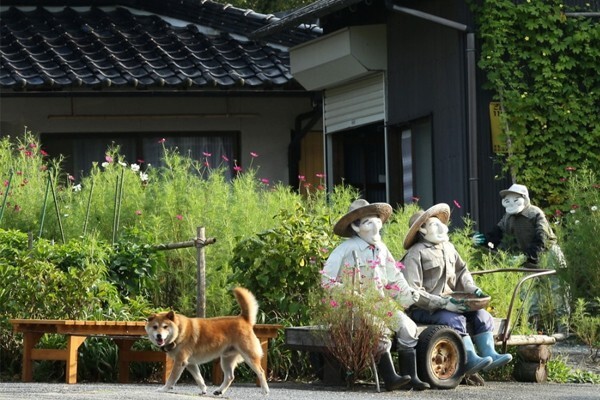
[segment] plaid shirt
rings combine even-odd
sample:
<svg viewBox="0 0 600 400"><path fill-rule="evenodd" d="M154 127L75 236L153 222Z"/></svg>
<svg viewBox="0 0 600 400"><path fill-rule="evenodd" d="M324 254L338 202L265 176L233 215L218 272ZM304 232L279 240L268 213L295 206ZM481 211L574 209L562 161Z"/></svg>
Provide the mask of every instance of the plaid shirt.
<svg viewBox="0 0 600 400"><path fill-rule="evenodd" d="M403 273L410 286L418 290L420 297L416 307L432 311L441 308L444 303L441 297L451 297L452 293L456 291L474 292L478 288L475 284L466 264L456 250L453 244L447 241L437 244L424 241L420 241L409 248L402 260L405 267Z"/></svg>

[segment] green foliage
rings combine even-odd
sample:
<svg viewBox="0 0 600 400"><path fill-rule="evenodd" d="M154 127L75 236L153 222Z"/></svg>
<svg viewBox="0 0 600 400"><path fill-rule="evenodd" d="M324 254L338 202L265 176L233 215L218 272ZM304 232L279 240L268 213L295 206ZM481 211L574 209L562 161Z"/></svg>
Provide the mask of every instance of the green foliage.
<svg viewBox="0 0 600 400"><path fill-rule="evenodd" d="M567 261L567 268L559 271L560 275L570 286L573 298L584 298L590 300L600 296L600 274L596 273L600 270L600 184L597 173L587 168L575 171L570 171L570 175L566 182L566 188L567 195L565 203L565 209L571 210L564 214L560 213L556 214L557 228L557 233L560 239L561 246Z"/></svg>
<svg viewBox="0 0 600 400"><path fill-rule="evenodd" d="M480 27L479 34L482 44L479 66L487 74L487 87L494 92L503 109L503 128L506 141L509 146L508 154L500 161L519 183L527 185L533 198L539 199L541 207L562 205L569 191L558 182L565 177L565 168L588 164L592 170L600 170L600 114L597 109L600 102L600 76L597 72L600 61L600 32L596 19L568 16L564 13L568 11L561 0L515 2L511 0L487 0L472 5ZM590 4L586 4L581 11L590 11Z"/></svg>
<svg viewBox="0 0 600 400"><path fill-rule="evenodd" d="M325 204L325 197L321 194L311 199L307 205L297 202L293 208L281 210L276 217L277 225L270 229L240 242L234 249L231 264L234 272L230 281L242 284L254 293L261 301L262 308L276 312L282 317L296 325L306 324L310 317L312 305L309 293L320 286L320 271L335 242L331 228L332 224L331 215L338 215L340 211L330 210ZM343 196L348 197L348 192L343 192Z"/></svg>
<svg viewBox="0 0 600 400"><path fill-rule="evenodd" d="M590 347L590 353L598 359L600 355L600 316L592 316L588 310L590 303L581 298L578 298L575 304L575 308L570 317L570 328L572 332L576 334L579 339L588 346ZM595 299L596 304L600 304L600 298Z"/></svg>
<svg viewBox="0 0 600 400"><path fill-rule="evenodd" d="M148 243L147 238L137 238L141 233L136 229L132 229L125 233L119 241L114 245L114 252L109 262L109 273L110 279L116 286L121 295L130 296L136 296L140 295L144 297L150 296L156 289L155 278L160 255L156 249Z"/></svg>
<svg viewBox="0 0 600 400"><path fill-rule="evenodd" d="M548 381L556 383L585 383L600 384L600 375L594 373L589 371L583 371L579 369L573 371L560 357L555 359L550 359L547 364L548 372Z"/></svg>

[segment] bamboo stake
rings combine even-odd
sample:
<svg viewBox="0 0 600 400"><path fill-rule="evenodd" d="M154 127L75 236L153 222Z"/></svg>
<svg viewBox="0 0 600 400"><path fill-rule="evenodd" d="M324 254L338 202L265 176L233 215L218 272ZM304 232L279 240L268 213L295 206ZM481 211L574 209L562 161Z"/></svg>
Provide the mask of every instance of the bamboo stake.
<svg viewBox="0 0 600 400"><path fill-rule="evenodd" d="M45 218L47 203L47 199L50 187L50 176L48 176L45 192L41 213L40 228L38 237L41 238L43 231L43 229Z"/></svg>
<svg viewBox="0 0 600 400"><path fill-rule="evenodd" d="M4 197L1 209L0 210L0 221L1 223L2 219L4 213L5 207L7 200L8 195L11 185L14 172L11 168L10 172L8 182L5 190Z"/></svg>
<svg viewBox="0 0 600 400"><path fill-rule="evenodd" d="M57 218L63 244L64 243L66 243L64 232L60 215L59 207L54 184L51 173L50 175L49 173L50 184L53 196Z"/></svg>
<svg viewBox="0 0 600 400"><path fill-rule="evenodd" d="M84 222L83 230L83 234L84 238L86 236L88 223L90 211L91 203L92 196L95 182L96 181L92 179L91 185L90 187L90 191L87 204L86 214Z"/></svg>

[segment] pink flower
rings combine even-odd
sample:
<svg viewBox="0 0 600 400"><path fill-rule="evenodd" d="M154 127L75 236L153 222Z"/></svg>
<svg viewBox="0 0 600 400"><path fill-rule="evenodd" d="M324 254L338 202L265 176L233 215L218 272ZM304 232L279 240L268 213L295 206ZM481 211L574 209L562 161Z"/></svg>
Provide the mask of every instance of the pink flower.
<svg viewBox="0 0 600 400"><path fill-rule="evenodd" d="M250 154L253 158L257 158L259 156L258 154L254 152L250 152Z"/></svg>
<svg viewBox="0 0 600 400"><path fill-rule="evenodd" d="M68 175L67 177L69 181L73 182L75 181L75 177L71 175Z"/></svg>
<svg viewBox="0 0 600 400"><path fill-rule="evenodd" d="M9 181L8 180L4 180L3 185L5 187L7 187L9 183Z"/></svg>
<svg viewBox="0 0 600 400"><path fill-rule="evenodd" d="M332 299L331 301L330 299L330 306L334 308L339 306L339 305L336 301Z"/></svg>
<svg viewBox="0 0 600 400"><path fill-rule="evenodd" d="M142 211L140 210L136 210L135 213L137 215L141 215L142 213Z"/></svg>
<svg viewBox="0 0 600 400"><path fill-rule="evenodd" d="M323 185L319 185L318 184L317 189L323 191L321 190L325 190L325 187Z"/></svg>
<svg viewBox="0 0 600 400"><path fill-rule="evenodd" d="M554 214L556 215L554 216L559 216L563 215L562 211L558 209L556 209Z"/></svg>
<svg viewBox="0 0 600 400"><path fill-rule="evenodd" d="M144 162L144 160L142 159L138 159L137 162L139 164L143 164Z"/></svg>
<svg viewBox="0 0 600 400"><path fill-rule="evenodd" d="M323 173L317 173L316 176L317 177L321 179L325 178L327 176Z"/></svg>
<svg viewBox="0 0 600 400"><path fill-rule="evenodd" d="M30 150L26 150L24 153L26 157L32 157L33 155L33 154Z"/></svg>
<svg viewBox="0 0 600 400"><path fill-rule="evenodd" d="M229 162L230 161L228 157L224 155L221 156L221 157L225 162Z"/></svg>
<svg viewBox="0 0 600 400"><path fill-rule="evenodd" d="M235 170L233 171L240 172L242 171L242 167L236 165L233 169Z"/></svg>
<svg viewBox="0 0 600 400"><path fill-rule="evenodd" d="M453 200L454 205L458 208L460 209L462 208L458 201L457 200Z"/></svg>
<svg viewBox="0 0 600 400"><path fill-rule="evenodd" d="M161 138L158 142L158 143L162 143L161 144L166 142L166 139L165 138Z"/></svg>
<svg viewBox="0 0 600 400"><path fill-rule="evenodd" d="M395 263L395 267L399 270L401 270L405 269L405 265L400 261L398 261Z"/></svg>
<svg viewBox="0 0 600 400"><path fill-rule="evenodd" d="M183 216L179 214L177 216L176 214L176 218L179 220L182 220L183 218Z"/></svg>
<svg viewBox="0 0 600 400"><path fill-rule="evenodd" d="M48 156L48 153L45 151L41 149L40 152L41 155L44 156Z"/></svg>
<svg viewBox="0 0 600 400"><path fill-rule="evenodd" d="M33 149L37 147L38 146L34 143L30 143L29 146L29 147Z"/></svg>
<svg viewBox="0 0 600 400"><path fill-rule="evenodd" d="M298 175L298 178L300 182L304 182L306 179L304 175Z"/></svg>
<svg viewBox="0 0 600 400"><path fill-rule="evenodd" d="M567 171L575 171L576 169L577 168L570 166L568 166L564 169Z"/></svg>
<svg viewBox="0 0 600 400"><path fill-rule="evenodd" d="M418 202L420 199L420 197L414 196L410 198L414 201L412 202L416 202L414 203Z"/></svg>
<svg viewBox="0 0 600 400"><path fill-rule="evenodd" d="M392 317L393 315L394 314L390 311L389 311L385 314L389 317Z"/></svg>
<svg viewBox="0 0 600 400"><path fill-rule="evenodd" d="M268 185L269 183L269 179L265 178L263 178L260 180L263 184Z"/></svg>
<svg viewBox="0 0 600 400"><path fill-rule="evenodd" d="M20 176L24 173L21 171L16 171L16 174Z"/></svg>
<svg viewBox="0 0 600 400"><path fill-rule="evenodd" d="M212 155L212 154L207 152L203 152L203 155L206 157L211 157Z"/></svg>
<svg viewBox="0 0 600 400"><path fill-rule="evenodd" d="M210 167L209 162L208 161L204 161L204 166L209 167Z"/></svg>
<svg viewBox="0 0 600 400"><path fill-rule="evenodd" d="M107 155L105 155L105 161L109 163L112 163L113 162L113 158L111 156Z"/></svg>

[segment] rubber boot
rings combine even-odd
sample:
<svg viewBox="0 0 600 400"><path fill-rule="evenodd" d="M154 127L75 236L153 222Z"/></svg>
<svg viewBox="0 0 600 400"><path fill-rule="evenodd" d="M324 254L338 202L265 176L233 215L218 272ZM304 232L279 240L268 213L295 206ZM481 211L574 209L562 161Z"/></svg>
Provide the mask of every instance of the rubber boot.
<svg viewBox="0 0 600 400"><path fill-rule="evenodd" d="M488 371L492 369L500 367L509 363L512 359L512 354L500 354L495 351L493 333L491 332L487 332L476 335L473 338L474 343L477 348L479 355L489 357L493 360L491 364L483 368L483 371Z"/></svg>
<svg viewBox="0 0 600 400"><path fill-rule="evenodd" d="M420 380L417 374L416 357L416 352L414 348L410 348L408 349L403 349L398 351L399 361L399 371L401 375L409 375L411 379L408 385L404 386L403 389L425 390L430 388L429 384Z"/></svg>
<svg viewBox="0 0 600 400"><path fill-rule="evenodd" d="M377 364L377 368L380 375L383 380L386 391L391 391L396 390L402 387L412 380L410 376L400 376L396 374L392 360L391 353L386 351L387 352L382 353L379 361Z"/></svg>
<svg viewBox="0 0 600 400"><path fill-rule="evenodd" d="M484 368L488 366L493 362L492 358L487 356L483 357L479 357L476 352L474 346L473 342L470 336L463 336L462 338L465 349L467 355L467 359L465 375L472 375L476 373Z"/></svg>

